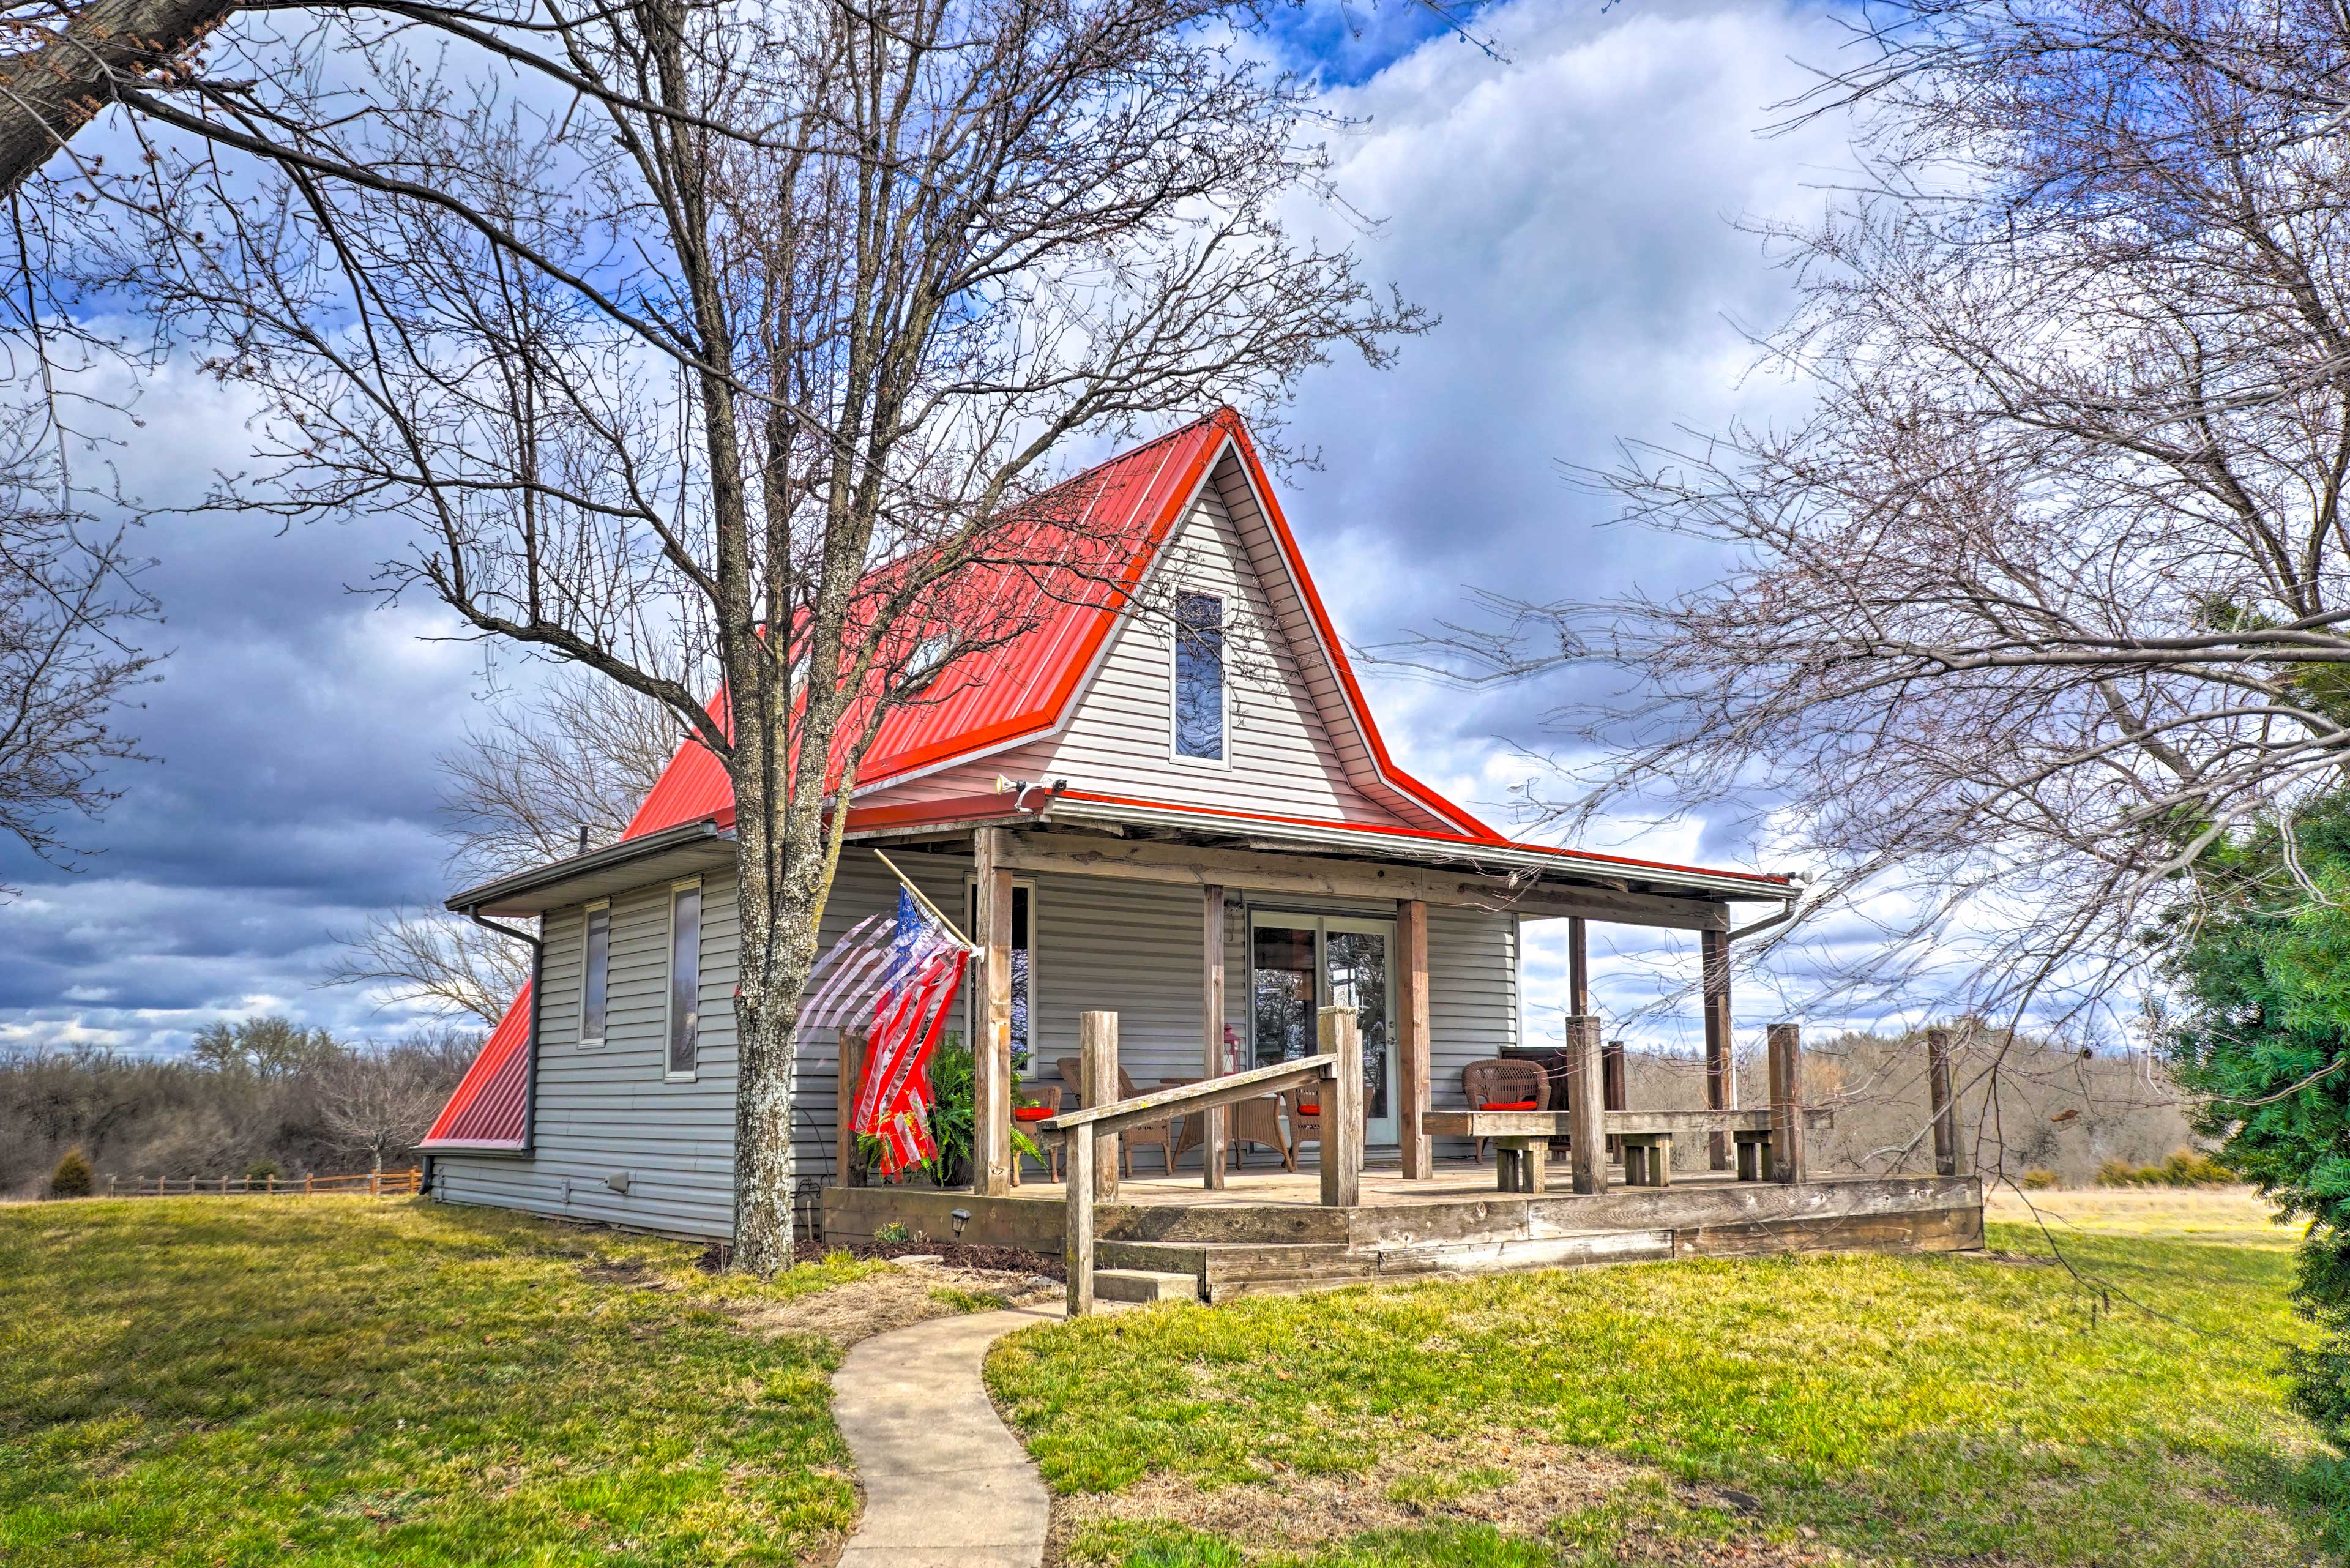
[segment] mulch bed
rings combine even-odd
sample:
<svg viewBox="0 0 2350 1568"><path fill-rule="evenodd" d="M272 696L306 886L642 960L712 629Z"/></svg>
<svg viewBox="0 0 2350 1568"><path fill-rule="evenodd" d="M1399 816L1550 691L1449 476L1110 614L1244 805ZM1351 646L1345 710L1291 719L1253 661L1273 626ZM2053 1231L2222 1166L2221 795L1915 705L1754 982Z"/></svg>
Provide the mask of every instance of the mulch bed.
<svg viewBox="0 0 2350 1568"><path fill-rule="evenodd" d="M1066 1265L1062 1255L1040 1253L1015 1248L930 1241L883 1242L847 1238L837 1242L795 1242L795 1262L816 1262L837 1251L859 1259L934 1256L944 1267L1028 1274L1066 1282ZM722 1243L711 1243L696 1262L703 1272L719 1272L729 1265L731 1248Z"/></svg>
<svg viewBox="0 0 2350 1568"><path fill-rule="evenodd" d="M810 1257L820 1257L833 1251L845 1251L857 1258L893 1258L904 1256L937 1256L945 1267L1022 1273L1066 1281L1065 1259L1058 1254L1045 1254L1015 1248L930 1241L883 1242L844 1238L841 1241L800 1245Z"/></svg>

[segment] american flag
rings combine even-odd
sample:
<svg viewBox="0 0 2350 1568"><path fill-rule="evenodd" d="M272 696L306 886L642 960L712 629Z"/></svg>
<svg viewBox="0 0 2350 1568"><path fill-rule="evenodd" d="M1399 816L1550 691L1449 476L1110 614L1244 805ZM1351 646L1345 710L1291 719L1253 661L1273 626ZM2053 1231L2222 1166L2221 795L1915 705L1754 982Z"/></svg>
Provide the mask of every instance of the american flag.
<svg viewBox="0 0 2350 1568"><path fill-rule="evenodd" d="M852 1110L852 1129L880 1140L882 1173L889 1177L939 1152L929 1121L933 1095L928 1068L969 960L969 950L908 890L902 888L895 917L874 916L854 927L818 961L805 993L799 1026L840 1028L868 1022L866 1069Z"/></svg>

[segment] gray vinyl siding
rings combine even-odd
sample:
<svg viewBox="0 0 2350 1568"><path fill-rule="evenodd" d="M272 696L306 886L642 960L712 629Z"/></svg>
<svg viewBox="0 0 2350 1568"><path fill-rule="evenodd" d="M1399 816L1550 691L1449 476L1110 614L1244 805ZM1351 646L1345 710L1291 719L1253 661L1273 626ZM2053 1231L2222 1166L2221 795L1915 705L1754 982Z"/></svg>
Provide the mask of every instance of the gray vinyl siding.
<svg viewBox="0 0 2350 1568"><path fill-rule="evenodd" d="M1502 1048L1518 1044L1521 1015L1518 929L1511 914L1430 906L1428 923L1430 1033L1430 1101L1432 1108L1461 1108L1465 1104L1461 1070L1470 1062L1496 1056ZM1468 1158L1469 1140L1437 1139L1435 1151L1438 1158Z"/></svg>
<svg viewBox="0 0 2350 1568"><path fill-rule="evenodd" d="M681 1235L723 1238L732 1233L734 1060L732 1000L736 971L736 908L732 877L704 878L699 1073L691 1084L665 1079L670 886L662 883L614 900L607 1044L588 1049L577 1044L584 909L562 910L548 919L532 1158L445 1155L436 1162L442 1197ZM1101 1009L1119 1013L1121 1063L1139 1085L1201 1070L1201 898L1195 889L1113 879L1045 875L1033 879L1034 1049L1028 1077L1056 1082L1058 1059L1076 1054L1080 1012ZM1460 1067L1515 1043L1519 1021L1516 933L1509 915L1431 908L1429 919L1432 1099L1439 1107L1461 1105ZM800 1180L835 1181L838 1044L832 1031L816 1031L801 1043L794 1128ZM868 850L847 849L822 927L827 948L859 919L895 908L896 884ZM893 857L930 898L960 923L967 907L968 857L907 852ZM1226 911L1227 1011L1246 1038L1248 906L1232 900ZM1255 908L1392 917L1392 905L1357 900L1265 901ZM630 1178L625 1196L605 1184L618 1171ZM952 1026L967 1027L969 988Z"/></svg>
<svg viewBox="0 0 2350 1568"><path fill-rule="evenodd" d="M606 1044L582 1048L577 1033L584 909L558 910L546 922L532 1156L525 1158L450 1155L436 1161L442 1197L677 1234L718 1237L731 1233L734 1048L732 997L736 969L737 929L733 877L717 874L703 878L697 1071L692 1081L671 1081L667 1069L671 884L639 888L613 900ZM625 1171L629 1182L626 1194L612 1190L607 1179Z"/></svg>

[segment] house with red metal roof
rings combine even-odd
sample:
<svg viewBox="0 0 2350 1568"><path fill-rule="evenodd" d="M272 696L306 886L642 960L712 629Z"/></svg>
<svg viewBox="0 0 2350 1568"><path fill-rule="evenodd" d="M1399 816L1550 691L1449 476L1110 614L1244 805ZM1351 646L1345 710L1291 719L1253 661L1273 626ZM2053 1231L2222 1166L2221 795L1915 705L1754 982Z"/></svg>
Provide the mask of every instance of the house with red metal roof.
<svg viewBox="0 0 2350 1568"><path fill-rule="evenodd" d="M1417 1181L1474 1148L1454 1115L1478 1112L1479 1064L1540 1057L1523 1020L1521 968L1526 921L1571 922L1575 1014L1588 1015L1582 932L1594 920L1698 931L1706 961L1710 1109L1732 1115L1727 945L1740 922L1773 924L1801 890L1794 878L1514 842L1400 766L1384 739L1243 421L1226 410L1122 454L1065 486L1065 513L1107 553L1118 595L1055 595L1023 577L1003 591L1045 594L1022 633L886 721L850 798L841 872L824 920L824 942L896 901L898 871L977 940L981 954L953 1030L1024 1097L1075 1107L1081 1015L1116 1013L1118 1065L1129 1086L1220 1078L1313 1055L1326 1009L1356 1021L1362 1063L1361 1145L1371 1168ZM425 1140L437 1196L697 1237L729 1237L733 1200L733 805L723 768L689 741L618 843L456 894L449 907L481 920L538 920L534 974ZM1216 1187L1232 1159L1243 1169L1291 1170L1319 1112L1295 1092L1127 1139L1130 1155ZM820 1030L802 1041L793 1125L808 1222L858 1228L853 1152L840 1127L843 1044ZM1024 1174L1001 1103L980 1118L972 1200L1006 1199ZM1024 1191L1044 1198L1049 1171L1028 1160Z"/></svg>

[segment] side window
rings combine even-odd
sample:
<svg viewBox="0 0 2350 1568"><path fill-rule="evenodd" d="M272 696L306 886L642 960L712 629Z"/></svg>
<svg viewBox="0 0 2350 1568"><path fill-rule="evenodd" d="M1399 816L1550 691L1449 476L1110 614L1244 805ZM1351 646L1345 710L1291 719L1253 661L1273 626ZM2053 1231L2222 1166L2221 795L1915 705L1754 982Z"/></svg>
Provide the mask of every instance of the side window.
<svg viewBox="0 0 2350 1568"><path fill-rule="evenodd" d="M673 888L667 1073L672 1077L691 1077L696 1073L701 956L702 889L698 884Z"/></svg>
<svg viewBox="0 0 2350 1568"><path fill-rule="evenodd" d="M1175 607L1173 679L1173 747L1176 756L1221 761L1225 757L1225 691L1223 599L1208 594L1179 593Z"/></svg>
<svg viewBox="0 0 2350 1568"><path fill-rule="evenodd" d="M610 941L610 909L607 906L590 909L586 917L580 1002L578 1044L584 1047L601 1046L606 1040Z"/></svg>

